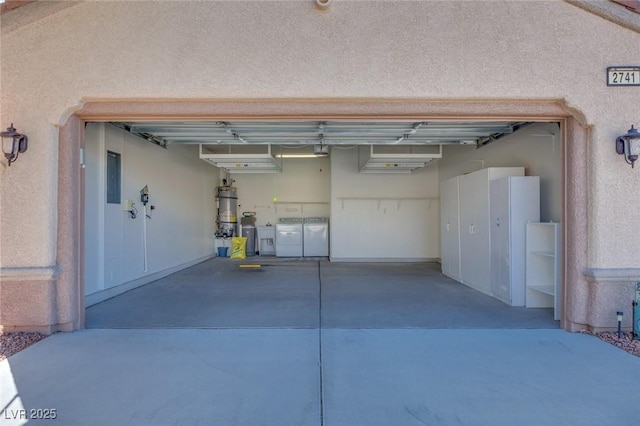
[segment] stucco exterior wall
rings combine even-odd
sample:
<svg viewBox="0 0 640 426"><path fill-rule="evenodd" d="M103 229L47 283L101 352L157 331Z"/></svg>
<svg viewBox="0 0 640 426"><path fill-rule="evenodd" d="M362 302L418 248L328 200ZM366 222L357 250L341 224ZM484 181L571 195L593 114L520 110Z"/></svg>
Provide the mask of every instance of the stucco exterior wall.
<svg viewBox="0 0 640 426"><path fill-rule="evenodd" d="M274 2L184 2L162 1L115 2L82 2L60 6L32 3L1 16L1 127L12 123L30 137L29 151L10 167L0 166L0 263L5 278L14 268L56 266L58 211L57 207L59 128L87 100L140 99L376 99L421 99L463 102L470 100L560 100L589 129L588 162L588 250L586 262L593 269L640 268L640 240L629 236L629 224L640 223L640 173L630 167L614 152L614 140L632 124L640 124L639 87L606 87L605 74L606 66L640 64L640 34L560 0L537 2L507 1L426 1L414 2L366 1L336 1L326 10L318 10L312 1Z"/></svg>

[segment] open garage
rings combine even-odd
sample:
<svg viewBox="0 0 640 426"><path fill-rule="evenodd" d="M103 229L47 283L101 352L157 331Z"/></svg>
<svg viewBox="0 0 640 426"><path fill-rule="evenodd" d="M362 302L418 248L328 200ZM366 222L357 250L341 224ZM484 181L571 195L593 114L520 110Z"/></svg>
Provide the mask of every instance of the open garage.
<svg viewBox="0 0 640 426"><path fill-rule="evenodd" d="M557 327L560 311L562 251L559 238L563 213L563 137L559 121L485 120L470 121L442 120L333 120L153 122L128 121L87 123L84 140L84 212L85 294L89 312L87 326L129 326L222 327L235 325L261 327L308 327L327 313L324 323L352 327L398 326L411 327ZM556 252L531 271L527 287L525 261L529 251L524 241L528 222L554 226L558 237L546 250ZM512 228L504 243L496 234L502 212L489 212L490 182L498 179L530 185L514 189L502 228ZM327 218L326 253L303 252L303 220ZM253 231L246 261L222 257L213 261L219 247L230 247L230 235L248 235L243 230ZM299 253L279 241L292 233L278 227L285 220L299 221ZM257 273L236 270L244 264L262 265ZM220 190L233 196L233 212L225 212L229 207ZM364 280L357 278L372 268L379 272ZM175 299L169 300L162 289L177 291ZM120 297L113 297L146 284L145 288ZM551 290L533 290L542 283ZM246 301L244 315L237 301ZM239 313L222 319L223 312ZM465 191L462 177L471 182ZM300 268L308 273L296 276Z"/></svg>
<svg viewBox="0 0 640 426"><path fill-rule="evenodd" d="M33 2L14 8L2 15L3 65L2 108L5 124L30 140L2 171L2 318L2 328L50 333L83 328L85 308L206 261L217 260L216 189L232 181L237 194L237 214L254 213L257 227L276 226L279 219L321 217L329 219L328 263L438 264L443 276L508 306L524 303L525 309L547 309L563 329L601 331L616 327L616 311L628 310L638 276L636 240L630 237L628 224L638 222L639 211L631 203L639 189L630 149L637 93L635 55L637 51L638 13L614 2L550 1L541 6L534 2L337 2L326 8L311 2ZM499 248L498 280L491 280L491 255L486 234L467 203L479 198L477 173L485 169L487 185L504 168L519 168L521 177L539 177L539 219L538 246L530 249L540 281L511 295L507 278L513 265L507 245ZM491 133L436 142L433 126L453 129L499 123ZM256 167L257 155L269 155L278 173L229 173L224 170ZM171 128L183 123L210 140L171 140ZM217 162L201 156L252 155L256 161ZM317 148L329 154L323 158L281 158ZM257 142L252 131L271 129L271 137ZM342 126L351 132L331 141L332 132ZM304 131L302 138L286 139L287 129ZM385 132L383 141L366 132L377 128ZM404 166L412 173L377 173ZM626 133L627 151L615 148ZM621 325L629 329L632 315L626 314ZM140 201L140 191L150 198L146 206Z"/></svg>

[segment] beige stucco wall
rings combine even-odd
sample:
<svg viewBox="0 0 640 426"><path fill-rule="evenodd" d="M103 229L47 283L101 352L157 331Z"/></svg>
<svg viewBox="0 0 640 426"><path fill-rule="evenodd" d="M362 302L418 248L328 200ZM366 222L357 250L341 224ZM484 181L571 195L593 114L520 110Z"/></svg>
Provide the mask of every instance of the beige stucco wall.
<svg viewBox="0 0 640 426"><path fill-rule="evenodd" d="M589 129L589 168L588 265L592 268L640 268L640 239L630 237L629 224L640 223L640 171L631 169L614 151L614 140L633 123L640 126L639 87L611 88L605 85L606 66L640 64L640 34L560 0L540 2L436 1L404 2L380 1L335 1L324 12L316 8L313 1L269 2L175 2L165 1L113 2L83 2L63 5L33 3L2 15L0 126L5 127L12 123L30 138L30 150L9 168L0 165L0 264L3 268L54 267L57 243L58 126L85 100L126 98L195 99L307 98L320 99L351 98L397 98L459 101L485 99L557 99L564 102Z"/></svg>

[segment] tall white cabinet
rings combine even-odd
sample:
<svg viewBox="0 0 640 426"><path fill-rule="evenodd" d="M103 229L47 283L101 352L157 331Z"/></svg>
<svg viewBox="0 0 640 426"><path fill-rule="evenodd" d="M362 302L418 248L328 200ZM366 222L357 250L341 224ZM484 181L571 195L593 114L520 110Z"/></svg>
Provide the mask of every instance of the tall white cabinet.
<svg viewBox="0 0 640 426"><path fill-rule="evenodd" d="M447 227L454 228L456 221L456 214L459 227L459 242L455 243L456 230L440 234L443 241L441 254L442 264L447 266L448 270L454 272L447 275L475 289L488 295L492 295L491 276L490 223L490 182L496 179L509 176L524 176L524 167L496 167L482 169L478 171L457 177L457 192L455 183L442 182L441 193L441 204L450 206L451 212L451 217L444 216L445 208L441 220L443 229ZM457 213L453 213L456 201L451 198L457 198L458 207ZM460 273L458 279L454 276L458 263Z"/></svg>
<svg viewBox="0 0 640 426"><path fill-rule="evenodd" d="M527 222L540 222L540 178L536 176L511 176L490 181L490 246L491 268L491 292L494 297L512 306L525 306L525 278Z"/></svg>
<svg viewBox="0 0 640 426"><path fill-rule="evenodd" d="M442 181L440 185L441 203L440 202L441 214L441 265L443 274L457 281L461 280L460 269L460 234L459 211L459 183L460 179L457 175L456 177Z"/></svg>

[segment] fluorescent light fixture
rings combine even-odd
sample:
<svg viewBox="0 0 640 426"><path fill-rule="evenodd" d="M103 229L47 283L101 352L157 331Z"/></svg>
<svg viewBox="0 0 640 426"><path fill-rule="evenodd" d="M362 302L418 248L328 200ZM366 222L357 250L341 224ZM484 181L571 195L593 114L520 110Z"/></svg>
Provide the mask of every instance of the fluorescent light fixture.
<svg viewBox="0 0 640 426"><path fill-rule="evenodd" d="M274 156L277 158L317 158L318 156L314 154L310 153L305 153L307 154L278 154Z"/></svg>

